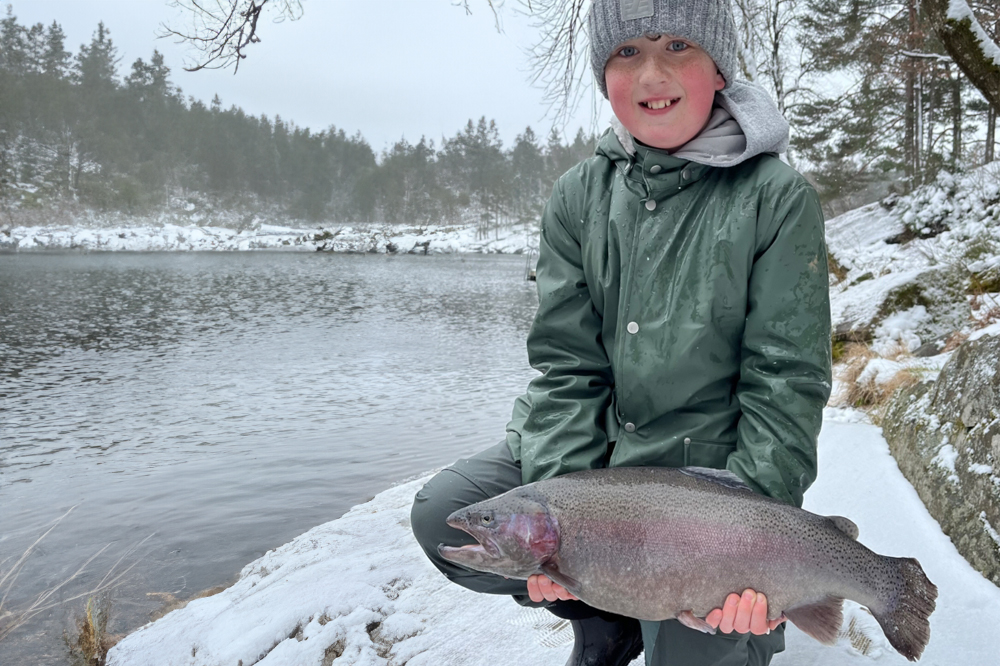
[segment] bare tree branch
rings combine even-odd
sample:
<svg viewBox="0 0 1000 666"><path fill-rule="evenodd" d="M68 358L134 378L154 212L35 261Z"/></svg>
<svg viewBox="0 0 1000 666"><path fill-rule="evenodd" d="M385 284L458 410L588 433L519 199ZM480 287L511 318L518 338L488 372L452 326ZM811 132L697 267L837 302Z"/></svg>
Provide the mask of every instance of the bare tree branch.
<svg viewBox="0 0 1000 666"><path fill-rule="evenodd" d="M258 32L258 23L267 7L278 12L272 22L300 19L303 13L301 0L176 0L170 5L186 10L190 15L191 23L187 29L178 30L162 24L161 37L175 37L190 44L202 54L193 66L185 67L186 71L198 71L204 69L219 69L234 65L234 74L238 69L241 60L246 58L245 48L261 41Z"/></svg>
<svg viewBox="0 0 1000 666"><path fill-rule="evenodd" d="M543 98L556 124L564 124L577 108L588 88L585 84L589 72L585 33L586 18L589 0L520 0L521 11L533 19L532 24L539 36L529 51L532 83L544 91Z"/></svg>

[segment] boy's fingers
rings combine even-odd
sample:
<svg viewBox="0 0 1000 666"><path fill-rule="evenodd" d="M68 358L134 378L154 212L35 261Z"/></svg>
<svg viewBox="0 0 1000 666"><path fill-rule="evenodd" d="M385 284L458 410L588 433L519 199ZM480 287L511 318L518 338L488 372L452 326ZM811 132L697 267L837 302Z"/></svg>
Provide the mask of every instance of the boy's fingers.
<svg viewBox="0 0 1000 666"><path fill-rule="evenodd" d="M739 599L736 615L733 625L733 630L741 634L746 633L750 630L750 623L752 611L756 601L756 592L747 588Z"/></svg>
<svg viewBox="0 0 1000 666"><path fill-rule="evenodd" d="M557 600L552 589L552 584L551 580L544 576L539 576L538 581L538 587L545 600L550 601Z"/></svg>
<svg viewBox="0 0 1000 666"><path fill-rule="evenodd" d="M768 605L765 595L758 592L752 609L749 628L750 632L755 635L762 635L769 632L769 628L767 618Z"/></svg>
<svg viewBox="0 0 1000 666"><path fill-rule="evenodd" d="M529 598L534 602L540 602L544 598L538 588L537 577L533 575L528 578L527 583L527 587Z"/></svg>
<svg viewBox="0 0 1000 666"><path fill-rule="evenodd" d="M718 629L723 633L727 634L732 632L734 627L734 622L736 617L737 609L741 599L740 595L733 593L728 596L722 608L722 617Z"/></svg>
<svg viewBox="0 0 1000 666"><path fill-rule="evenodd" d="M721 608L716 608L709 612L705 619L708 624L714 628L718 628L723 616L723 612Z"/></svg>
<svg viewBox="0 0 1000 666"><path fill-rule="evenodd" d="M543 575L531 575L527 581L527 588L529 597L533 602L565 600L577 600L577 597L564 588Z"/></svg>

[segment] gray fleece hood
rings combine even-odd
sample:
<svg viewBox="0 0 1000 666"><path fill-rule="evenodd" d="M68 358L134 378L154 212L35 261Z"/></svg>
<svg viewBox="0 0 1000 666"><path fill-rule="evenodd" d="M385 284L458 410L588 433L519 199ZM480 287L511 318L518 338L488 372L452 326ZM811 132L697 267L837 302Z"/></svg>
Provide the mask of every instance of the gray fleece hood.
<svg viewBox="0 0 1000 666"><path fill-rule="evenodd" d="M749 82L737 80L723 90L716 92L713 109L708 123L701 133L682 146L670 152L672 156L711 166L724 167L734 166L759 154L771 152L780 154L788 150L789 126L769 94L758 85ZM622 146L630 156L634 156L639 145L616 117L612 118L612 128Z"/></svg>

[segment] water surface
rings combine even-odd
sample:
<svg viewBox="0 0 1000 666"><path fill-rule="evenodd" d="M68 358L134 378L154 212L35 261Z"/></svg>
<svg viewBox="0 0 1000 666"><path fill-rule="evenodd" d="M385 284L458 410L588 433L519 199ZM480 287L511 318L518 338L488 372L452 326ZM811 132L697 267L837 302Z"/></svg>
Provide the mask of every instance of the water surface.
<svg viewBox="0 0 1000 666"><path fill-rule="evenodd" d="M102 546L112 544L78 579L59 592L66 598L94 586L128 549L153 534L126 562L139 562L115 594L114 631L128 631L144 623L168 593L180 598L233 580L244 565L313 526L330 520L391 484L484 448L501 439L513 400L535 373L528 367L524 342L537 302L533 284L523 281L524 258L504 256L399 257L285 253L197 254L0 254L0 559L17 558L54 518L77 506L32 555L6 603L12 608L65 579ZM62 635L83 603L75 601L39 616L0 645L0 663L66 663Z"/></svg>

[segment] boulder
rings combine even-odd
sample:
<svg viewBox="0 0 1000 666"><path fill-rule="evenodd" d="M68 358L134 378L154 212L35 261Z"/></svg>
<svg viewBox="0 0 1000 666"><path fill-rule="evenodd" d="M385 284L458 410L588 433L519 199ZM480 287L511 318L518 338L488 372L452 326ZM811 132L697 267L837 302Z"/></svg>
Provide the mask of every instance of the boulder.
<svg viewBox="0 0 1000 666"><path fill-rule="evenodd" d="M930 268L890 274L878 277L863 276L838 293L834 293L832 298L833 330L833 341L850 342L870 342L877 334L877 328L887 317L921 306L926 309L926 316L913 332L925 342L942 336L946 337L964 326L970 316L970 308L966 294L966 280L961 271L949 267L938 266Z"/></svg>
<svg viewBox="0 0 1000 666"><path fill-rule="evenodd" d="M962 344L944 366L936 382L926 382L899 392L887 408L882 425L884 436L901 470L914 487L929 511L965 558L981 573L995 584L1000 585L1000 337L985 337Z"/></svg>

